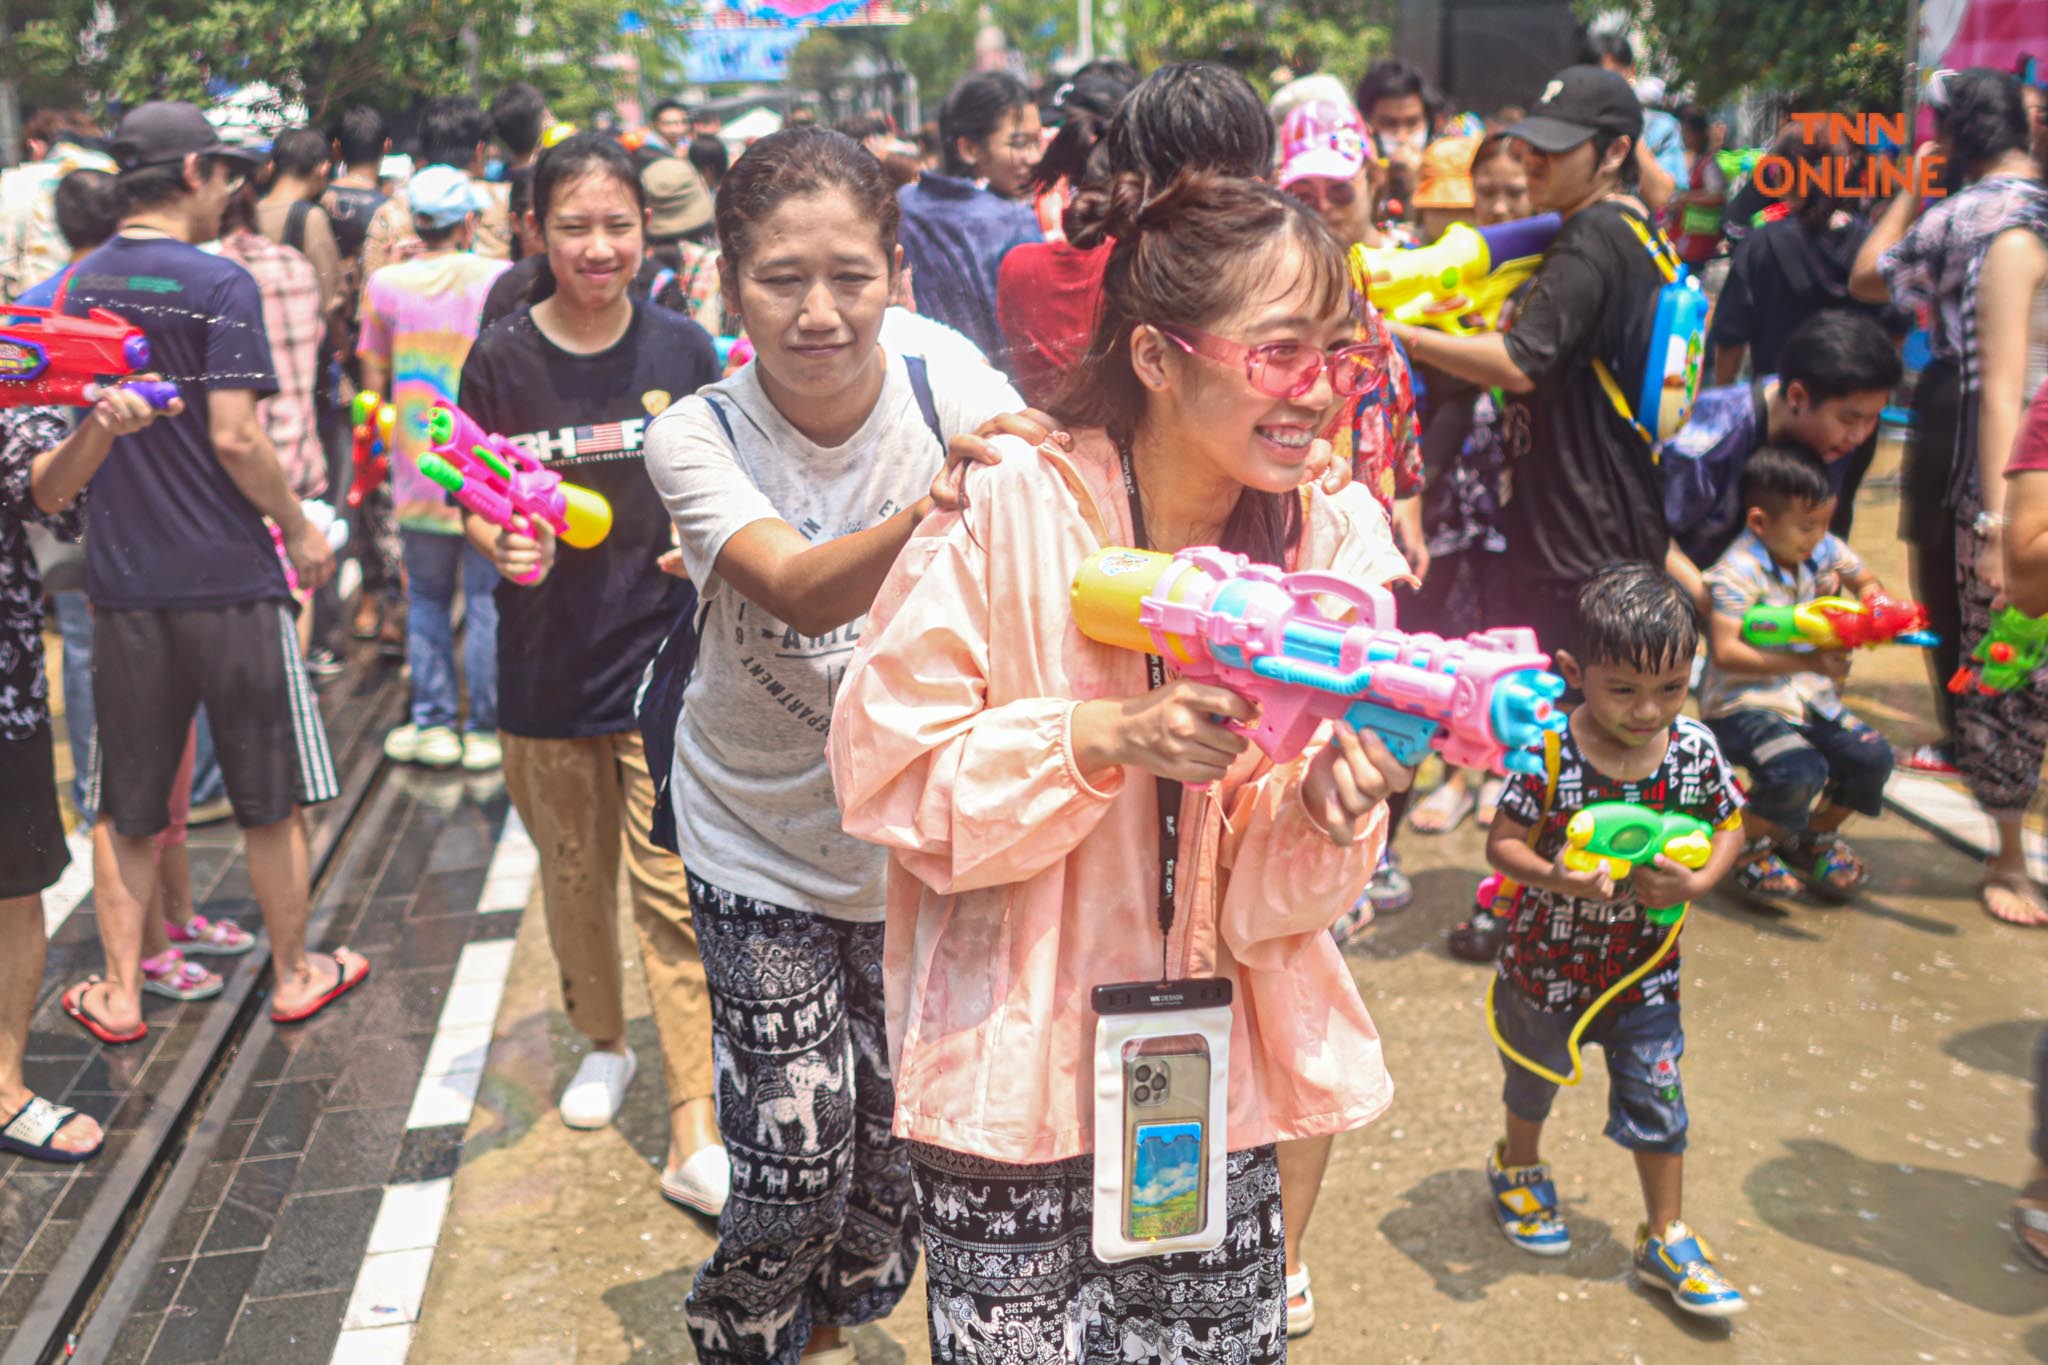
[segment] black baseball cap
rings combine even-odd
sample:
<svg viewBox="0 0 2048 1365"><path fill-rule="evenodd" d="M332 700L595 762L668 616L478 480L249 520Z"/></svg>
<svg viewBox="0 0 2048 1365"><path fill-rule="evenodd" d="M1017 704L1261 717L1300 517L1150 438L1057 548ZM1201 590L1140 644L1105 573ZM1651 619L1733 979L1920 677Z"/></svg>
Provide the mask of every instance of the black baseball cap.
<svg viewBox="0 0 2048 1365"><path fill-rule="evenodd" d="M1597 65L1579 65L1566 68L1548 82L1537 105L1529 114L1503 132L1504 136L1517 138L1546 153L1562 153L1573 149L1599 133L1624 134L1640 140L1643 124L1642 106L1626 78Z"/></svg>
<svg viewBox="0 0 2048 1365"><path fill-rule="evenodd" d="M261 156L251 150L225 143L197 106L185 101L152 101L130 110L122 119L108 149L122 171L178 162L190 154L230 157L254 163L261 162Z"/></svg>

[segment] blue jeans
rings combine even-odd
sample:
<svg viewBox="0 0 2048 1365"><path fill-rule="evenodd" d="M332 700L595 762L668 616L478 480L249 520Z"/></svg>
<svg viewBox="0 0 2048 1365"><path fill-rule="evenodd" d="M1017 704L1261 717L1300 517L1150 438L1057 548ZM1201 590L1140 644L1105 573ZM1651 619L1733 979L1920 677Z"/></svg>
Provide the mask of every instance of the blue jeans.
<svg viewBox="0 0 2048 1365"><path fill-rule="evenodd" d="M62 673L67 735L74 773L72 785L74 806L81 816L81 826L89 829L97 813L90 805L87 794L91 747L95 727L92 679L92 653L93 625L86 594L81 590L54 594L62 643Z"/></svg>
<svg viewBox="0 0 2048 1365"><path fill-rule="evenodd" d="M1685 1048L1679 1002L1667 1001L1659 1004L1611 1005L1592 1020L1580 1041L1601 1046L1609 1076L1607 1137L1629 1150L1673 1154L1686 1150L1689 1121L1678 1064ZM1501 1034L1517 1051L1563 1075L1571 1068L1567 1040L1579 1016L1576 1011L1545 1012L1521 990L1502 980L1495 985L1493 1005ZM1547 1119L1559 1087L1501 1054L1506 1073L1502 1099L1510 1114L1538 1124Z"/></svg>
<svg viewBox="0 0 2048 1365"><path fill-rule="evenodd" d="M497 730L497 612L493 595L499 577L492 563L457 535L402 529L403 557L408 576L408 657L412 674L412 722L421 729L455 725L459 707L451 617L459 573L466 609L464 658L469 700L468 730L489 732Z"/></svg>
<svg viewBox="0 0 2048 1365"><path fill-rule="evenodd" d="M1796 835L1805 832L1817 797L1871 818L1882 814L1882 795L1895 760L1890 746L1878 734L1845 711L1839 718L1825 719L1809 713L1804 723L1796 725L1776 713L1759 709L1741 709L1706 722L1730 763L1750 770L1749 808L1758 816Z"/></svg>

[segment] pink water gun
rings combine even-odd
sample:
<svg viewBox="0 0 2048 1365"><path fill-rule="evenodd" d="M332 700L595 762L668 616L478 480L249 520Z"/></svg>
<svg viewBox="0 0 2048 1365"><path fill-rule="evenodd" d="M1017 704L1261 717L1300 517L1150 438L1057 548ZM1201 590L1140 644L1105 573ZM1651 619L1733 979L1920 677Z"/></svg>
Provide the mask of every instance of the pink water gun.
<svg viewBox="0 0 2048 1365"><path fill-rule="evenodd" d="M1544 760L1531 747L1567 723L1556 703L1565 688L1527 628L1494 629L1454 640L1396 630L1393 600L1385 588L1331 572L1286 572L1213 547L1191 547L1173 555L1121 548L1099 550L1085 561L1073 582L1072 603L1077 626L1088 639L1159 656L1184 677L1228 688L1258 705L1259 720L1242 731L1277 763L1299 755L1324 720L1341 718L1358 730L1378 733L1397 760L1413 767L1433 748L1454 766L1541 773ZM1326 615L1319 600L1327 597L1350 608L1349 620Z"/></svg>
<svg viewBox="0 0 2048 1365"><path fill-rule="evenodd" d="M459 504L497 526L530 535L533 522L545 522L562 542L580 549L593 548L607 537L612 523L612 510L602 494L566 481L503 436L485 432L471 417L450 403L437 399L428 421L428 439L433 452L419 457L420 472L450 492ZM518 581L529 583L538 578L537 570Z"/></svg>

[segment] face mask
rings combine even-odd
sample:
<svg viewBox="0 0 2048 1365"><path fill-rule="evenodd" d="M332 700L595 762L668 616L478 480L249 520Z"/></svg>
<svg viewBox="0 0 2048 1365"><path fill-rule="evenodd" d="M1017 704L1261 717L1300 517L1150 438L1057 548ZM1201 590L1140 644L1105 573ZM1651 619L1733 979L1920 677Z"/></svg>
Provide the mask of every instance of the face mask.
<svg viewBox="0 0 2048 1365"><path fill-rule="evenodd" d="M493 158L486 163L484 174L485 179L494 182L503 180L505 173L505 164L502 158Z"/></svg>

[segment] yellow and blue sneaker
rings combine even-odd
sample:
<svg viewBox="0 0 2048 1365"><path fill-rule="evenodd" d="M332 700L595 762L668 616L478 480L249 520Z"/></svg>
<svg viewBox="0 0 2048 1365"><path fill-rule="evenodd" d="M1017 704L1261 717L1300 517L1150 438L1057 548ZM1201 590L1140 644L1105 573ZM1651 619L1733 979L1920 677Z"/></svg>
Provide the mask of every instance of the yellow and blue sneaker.
<svg viewBox="0 0 2048 1365"><path fill-rule="evenodd" d="M1715 1267L1709 1247L1683 1221L1673 1220L1659 1237L1651 1235L1647 1224L1639 1225L1635 1244L1634 1263L1639 1278L1645 1283L1668 1291L1682 1310L1705 1317L1730 1317L1746 1311L1748 1304L1741 1294Z"/></svg>
<svg viewBox="0 0 2048 1365"><path fill-rule="evenodd" d="M1504 1141L1499 1141L1487 1157L1486 1172L1493 1197L1492 1208L1504 1235L1515 1246L1537 1255L1560 1256L1570 1251L1570 1235L1558 1212L1558 1197L1546 1163L1511 1168L1503 1165Z"/></svg>

